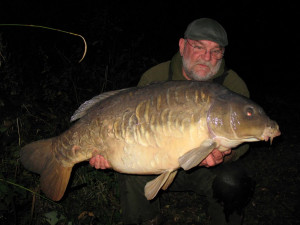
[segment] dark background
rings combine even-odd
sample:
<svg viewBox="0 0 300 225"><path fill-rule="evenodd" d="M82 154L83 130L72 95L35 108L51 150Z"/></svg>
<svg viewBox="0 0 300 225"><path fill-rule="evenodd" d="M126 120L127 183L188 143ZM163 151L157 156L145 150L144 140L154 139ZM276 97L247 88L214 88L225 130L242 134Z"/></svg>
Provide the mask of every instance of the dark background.
<svg viewBox="0 0 300 225"><path fill-rule="evenodd" d="M246 82L250 90L251 98L262 106L270 117L278 122L282 133L281 137L275 139L271 147L266 143L253 143L250 153L240 160L249 171L256 182L255 194L246 209L245 224L299 224L299 146L299 74L299 23L297 6L289 1L241 1L233 3L229 1L184 1L176 3L172 1L12 1L0 2L0 24L34 24L58 29L82 35L87 41L87 54L82 62L78 63L83 53L83 43L80 37L45 29L15 26L0 26L0 156L1 160L0 189L0 222L7 224L43 224L45 212L57 212L68 218L63 222L72 221L76 224L120 224L120 209L118 199L118 187L114 172L106 171L100 173L92 169L86 164L74 170L70 186L63 200L56 205L26 191L14 183L38 192L39 177L25 170L18 161L20 148L33 141L58 135L70 126L69 118L82 102L102 92L136 85L142 73L154 65L169 60L178 50L178 42L190 22L197 18L208 17L215 19L222 24L228 33L229 45L226 49L225 58L227 66L237 72ZM162 214L174 224L209 224L209 217L205 214L206 206L202 198L189 194L179 194L167 193L162 200Z"/></svg>
<svg viewBox="0 0 300 225"><path fill-rule="evenodd" d="M88 45L88 53L86 61L97 60L104 64L112 54L122 56L122 51L130 49L137 55L152 58L159 62L169 60L178 49L178 40L183 34L188 23L197 18L206 17L214 18L224 26L228 33L229 45L226 50L225 57L228 66L238 72L254 91L258 86L263 89L271 88L278 83L287 80L289 85L298 79L299 69L296 65L298 53L299 32L297 32L296 6L288 1L277 0L266 3L262 1L241 1L234 4L229 1L191 1L176 3L172 1L147 1L140 3L132 1L45 1L34 2L30 1L10 1L2 2L0 19L2 23L10 23L33 24L60 29L80 34L86 38ZM51 52L51 47L56 46L57 50L65 53L66 57L76 54L79 59L81 52L75 52L74 44L81 48L82 44L78 38L47 30L15 27L1 27L9 37L9 44L22 52L21 46L25 50L30 47L30 42L35 41L35 46L42 46L49 56L49 61L58 60L57 64L62 63L55 53ZM131 74L138 80L139 74ZM37 64L33 59L30 63ZM285 92L293 91L285 89ZM144 71L149 68L145 66Z"/></svg>

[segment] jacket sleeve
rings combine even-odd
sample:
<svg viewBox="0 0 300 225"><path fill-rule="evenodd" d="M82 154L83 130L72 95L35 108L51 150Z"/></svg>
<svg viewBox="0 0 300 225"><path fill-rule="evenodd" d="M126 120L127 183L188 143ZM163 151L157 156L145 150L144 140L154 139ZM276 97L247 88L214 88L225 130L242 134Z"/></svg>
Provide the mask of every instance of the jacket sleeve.
<svg viewBox="0 0 300 225"><path fill-rule="evenodd" d="M233 154L230 160L228 161L235 161L237 160L246 153L249 149L249 144L243 144L238 147L234 149L233 150Z"/></svg>

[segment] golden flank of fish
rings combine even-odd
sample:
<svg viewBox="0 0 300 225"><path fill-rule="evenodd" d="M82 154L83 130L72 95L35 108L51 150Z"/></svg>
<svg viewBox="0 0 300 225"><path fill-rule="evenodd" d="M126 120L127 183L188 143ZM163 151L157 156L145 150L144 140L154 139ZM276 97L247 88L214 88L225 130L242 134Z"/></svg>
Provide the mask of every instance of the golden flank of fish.
<svg viewBox="0 0 300 225"><path fill-rule="evenodd" d="M37 141L23 147L21 151L21 161L25 168L41 175L41 190L50 198L57 201L61 199L66 189L72 169L75 164L89 159L97 154L101 154L107 159L114 170L121 173L136 174L160 174L157 178L147 183L145 187L145 195L148 200L153 199L161 188L166 190L176 176L177 169L181 168L188 170L198 165L215 148L224 151L235 147L244 142L251 142L272 139L280 134L278 124L267 117L262 108L250 100L232 92L220 85L210 82L182 81L171 81L146 86L126 89L104 93L82 104L72 117L71 121L79 120L69 129L60 135L49 139Z"/></svg>

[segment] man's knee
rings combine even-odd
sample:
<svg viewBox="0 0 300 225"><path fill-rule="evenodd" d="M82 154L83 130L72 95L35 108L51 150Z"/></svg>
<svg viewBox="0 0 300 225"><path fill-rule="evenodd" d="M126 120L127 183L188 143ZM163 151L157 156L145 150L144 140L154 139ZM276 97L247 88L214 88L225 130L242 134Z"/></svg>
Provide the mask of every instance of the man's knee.
<svg viewBox="0 0 300 225"><path fill-rule="evenodd" d="M212 187L214 196L220 202L223 204L226 218L228 219L228 216L234 212L241 214L243 209L249 201L252 196L254 191L255 183L248 175L246 171L241 167L234 164L227 164L229 165L224 165L221 169L217 174L216 178L214 179Z"/></svg>

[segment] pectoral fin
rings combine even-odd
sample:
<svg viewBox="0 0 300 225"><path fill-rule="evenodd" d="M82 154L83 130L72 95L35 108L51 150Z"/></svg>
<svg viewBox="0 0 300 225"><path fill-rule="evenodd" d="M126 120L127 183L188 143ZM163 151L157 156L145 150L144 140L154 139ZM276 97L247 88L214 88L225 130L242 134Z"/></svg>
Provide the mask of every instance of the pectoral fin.
<svg viewBox="0 0 300 225"><path fill-rule="evenodd" d="M193 149L186 153L182 156L179 159L179 163L181 167L185 170L188 170L200 164L202 160L204 160L211 151L216 147L216 143L213 140L209 139L208 139L201 144L200 147Z"/></svg>
<svg viewBox="0 0 300 225"><path fill-rule="evenodd" d="M147 199L147 200L151 200L156 196L158 192L166 182L171 174L172 174L172 170L167 170L159 176L153 180L149 182L146 184L144 189L145 195ZM172 179L171 177L171 181L173 180L175 176L174 175Z"/></svg>

